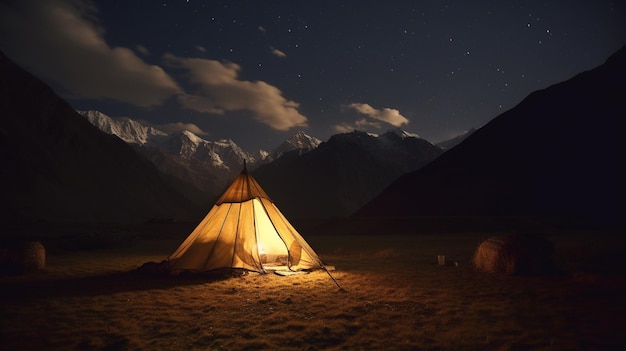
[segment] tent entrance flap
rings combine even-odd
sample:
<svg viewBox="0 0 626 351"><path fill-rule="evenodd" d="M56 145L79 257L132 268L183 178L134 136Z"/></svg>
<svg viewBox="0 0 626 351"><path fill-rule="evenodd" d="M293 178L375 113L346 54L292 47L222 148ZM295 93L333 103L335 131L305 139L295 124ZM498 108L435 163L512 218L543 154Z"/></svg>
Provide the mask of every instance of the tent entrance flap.
<svg viewBox="0 0 626 351"><path fill-rule="evenodd" d="M285 243L279 235L263 207L262 203L257 199L253 199L256 233L258 244L258 249L262 265L287 265L289 252Z"/></svg>

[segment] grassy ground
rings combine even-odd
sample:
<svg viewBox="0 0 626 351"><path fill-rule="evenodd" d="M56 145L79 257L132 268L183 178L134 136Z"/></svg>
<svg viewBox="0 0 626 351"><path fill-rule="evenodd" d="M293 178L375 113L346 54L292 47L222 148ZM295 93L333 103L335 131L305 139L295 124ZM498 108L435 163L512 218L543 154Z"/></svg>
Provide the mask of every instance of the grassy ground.
<svg viewBox="0 0 626 351"><path fill-rule="evenodd" d="M326 263L336 267L332 274L346 292L341 292L324 271L288 277L252 274L224 280L184 280L140 276L125 273L148 261L160 261L176 248L182 239L144 239L141 235L128 245L107 245L106 249L54 249L49 251L47 272L36 276L0 277L0 350L86 349L117 350L520 350L612 350L625 348L626 278L620 261L625 249L617 238L581 233L563 233L549 237L557 244L556 263L568 274L538 277L514 277L491 275L474 270L469 262L476 247L488 234L448 234L404 236L306 236L309 242ZM437 266L437 255L446 255L448 261L459 265Z"/></svg>

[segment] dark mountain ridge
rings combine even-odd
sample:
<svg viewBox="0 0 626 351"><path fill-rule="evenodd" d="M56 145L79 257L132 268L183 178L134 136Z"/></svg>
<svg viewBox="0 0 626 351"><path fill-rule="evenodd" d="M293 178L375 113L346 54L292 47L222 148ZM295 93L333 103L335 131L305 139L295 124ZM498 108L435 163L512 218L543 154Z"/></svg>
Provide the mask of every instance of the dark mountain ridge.
<svg viewBox="0 0 626 351"><path fill-rule="evenodd" d="M322 142L317 148L303 154L296 152L288 153L271 163L260 167L251 172L286 215L290 218L325 218L347 216L370 200L400 175L420 168L440 155L442 150L424 139L399 134L396 130L378 136L355 131L350 133L333 135L327 142Z"/></svg>
<svg viewBox="0 0 626 351"><path fill-rule="evenodd" d="M78 114L68 103L61 99L44 83L18 66L0 52L0 112L2 119L0 126L0 183L3 187L2 221L116 221L142 221L159 218L194 218L198 210L188 200L173 189L150 162L141 157L119 138L103 133Z"/></svg>
<svg viewBox="0 0 626 351"><path fill-rule="evenodd" d="M625 209L624 169L625 163L624 144L626 109L626 46L609 58L605 64L576 76L569 80L533 93L512 109L502 114L474 133L461 143L421 170L407 174L399 179L357 213L355 217L406 216L529 216L561 218L574 224L608 227L624 227Z"/></svg>

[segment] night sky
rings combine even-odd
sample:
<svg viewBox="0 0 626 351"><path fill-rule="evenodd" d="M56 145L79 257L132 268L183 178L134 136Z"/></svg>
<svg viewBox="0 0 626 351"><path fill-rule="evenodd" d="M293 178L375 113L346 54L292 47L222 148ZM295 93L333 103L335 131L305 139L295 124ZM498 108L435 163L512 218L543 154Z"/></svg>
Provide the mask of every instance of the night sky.
<svg viewBox="0 0 626 351"><path fill-rule="evenodd" d="M299 130L323 140L336 133L357 130L381 133L396 126L435 142L451 138L471 128L480 127L531 93L601 64L626 42L626 5L619 1L218 1L182 0L160 1L2 0L0 4L0 49L12 59L47 82L77 109L96 109L113 117L126 116L151 122L171 130L187 128L209 140L229 138L247 150L272 149Z"/></svg>

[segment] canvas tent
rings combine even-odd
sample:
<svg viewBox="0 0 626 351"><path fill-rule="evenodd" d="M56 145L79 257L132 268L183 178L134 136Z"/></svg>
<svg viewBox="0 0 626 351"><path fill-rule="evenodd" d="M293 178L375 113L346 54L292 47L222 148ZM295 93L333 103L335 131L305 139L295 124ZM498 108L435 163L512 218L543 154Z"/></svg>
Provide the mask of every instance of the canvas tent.
<svg viewBox="0 0 626 351"><path fill-rule="evenodd" d="M320 268L326 269L317 255L304 239L288 221L257 182L247 171L244 164L244 169L218 200L206 216L180 246L168 258L170 272L175 273L185 271L203 272L221 269L241 269L264 273L268 270L287 270L296 271Z"/></svg>

